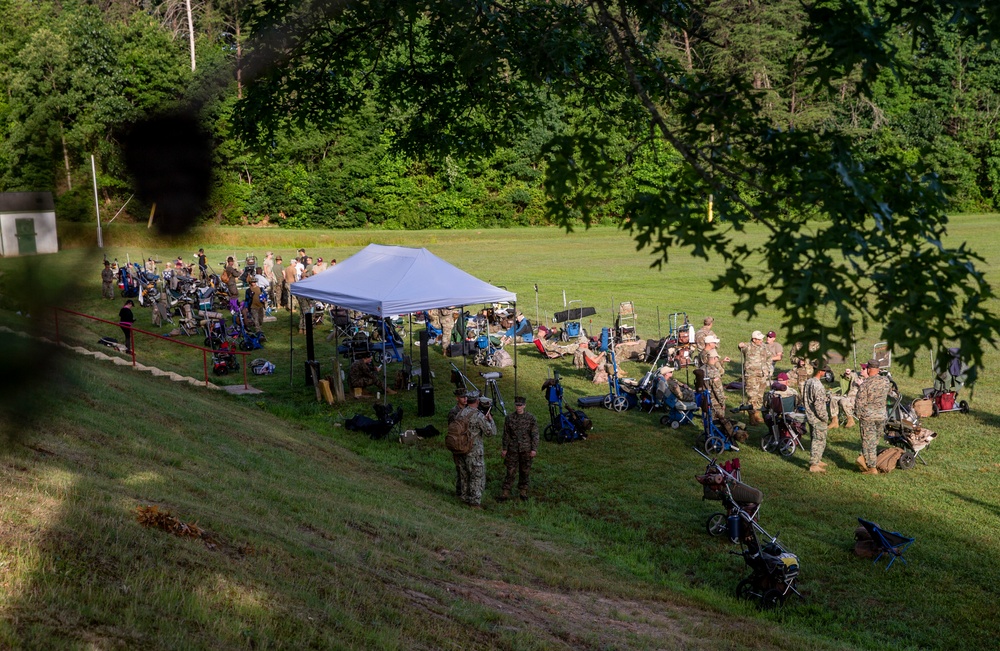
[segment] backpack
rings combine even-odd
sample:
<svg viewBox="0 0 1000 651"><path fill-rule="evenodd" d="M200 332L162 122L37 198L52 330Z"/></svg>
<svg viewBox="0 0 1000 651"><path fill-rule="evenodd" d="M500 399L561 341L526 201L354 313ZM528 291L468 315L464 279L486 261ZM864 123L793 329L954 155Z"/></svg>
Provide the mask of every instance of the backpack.
<svg viewBox="0 0 1000 651"><path fill-rule="evenodd" d="M445 439L445 447L454 454L467 454L471 452L472 448L472 438L469 427L468 417L464 418L457 418L448 425L448 430Z"/></svg>
<svg viewBox="0 0 1000 651"><path fill-rule="evenodd" d="M487 361L487 365L500 368L513 366L514 362L512 356L505 350L501 349L494 352L492 356Z"/></svg>
<svg viewBox="0 0 1000 651"><path fill-rule="evenodd" d="M275 365L267 360L261 358L257 358L252 361L250 365L250 369L254 375L271 375L275 370Z"/></svg>
<svg viewBox="0 0 1000 651"><path fill-rule="evenodd" d="M231 277L227 268L223 272L220 278L221 282L224 284L228 284Z"/></svg>

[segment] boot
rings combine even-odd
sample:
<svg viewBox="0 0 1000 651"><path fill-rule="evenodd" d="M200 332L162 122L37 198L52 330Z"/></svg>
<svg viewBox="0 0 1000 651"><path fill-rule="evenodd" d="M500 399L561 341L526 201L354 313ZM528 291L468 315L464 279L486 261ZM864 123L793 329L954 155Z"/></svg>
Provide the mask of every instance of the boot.
<svg viewBox="0 0 1000 651"><path fill-rule="evenodd" d="M519 492L519 496L522 501L524 501L528 500L528 493L526 488L522 488Z"/></svg>
<svg viewBox="0 0 1000 651"><path fill-rule="evenodd" d="M497 500L502 502L510 499L510 490L506 488L504 488L501 495Z"/></svg>
<svg viewBox="0 0 1000 651"><path fill-rule="evenodd" d="M363 393L363 389L360 387L356 387L354 388L353 389L353 394L355 399L359 399L361 398Z"/></svg>
<svg viewBox="0 0 1000 651"><path fill-rule="evenodd" d="M862 472L868 471L868 467L865 459L863 455L859 455L859 456L856 460L857 465Z"/></svg>
<svg viewBox="0 0 1000 651"><path fill-rule="evenodd" d="M861 475L862 474L869 475L876 475L880 474L878 468L868 468L866 470L862 471Z"/></svg>
<svg viewBox="0 0 1000 651"><path fill-rule="evenodd" d="M750 411L749 422L749 426L760 425L764 423L759 411L755 409Z"/></svg>
<svg viewBox="0 0 1000 651"><path fill-rule="evenodd" d="M818 464L814 464L809 466L809 472L816 473L823 473L827 472L825 466Z"/></svg>
<svg viewBox="0 0 1000 651"><path fill-rule="evenodd" d="M828 427L829 430L840 428L839 421L839 413L833 415Z"/></svg>
<svg viewBox="0 0 1000 651"><path fill-rule="evenodd" d="M848 414L847 419L847 421L845 425L846 428L851 428L855 426L855 421L852 415Z"/></svg>

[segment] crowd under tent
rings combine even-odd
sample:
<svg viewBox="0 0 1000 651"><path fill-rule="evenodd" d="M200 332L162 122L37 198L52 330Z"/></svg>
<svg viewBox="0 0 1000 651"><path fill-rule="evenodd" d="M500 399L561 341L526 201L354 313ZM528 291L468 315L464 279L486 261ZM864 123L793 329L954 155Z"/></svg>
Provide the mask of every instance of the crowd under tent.
<svg viewBox="0 0 1000 651"><path fill-rule="evenodd" d="M443 260L424 248L417 248L371 244L361 251L321 273L292 284L290 291L292 295L380 317L407 314L431 309L506 302L516 304L516 294L483 281Z"/></svg>

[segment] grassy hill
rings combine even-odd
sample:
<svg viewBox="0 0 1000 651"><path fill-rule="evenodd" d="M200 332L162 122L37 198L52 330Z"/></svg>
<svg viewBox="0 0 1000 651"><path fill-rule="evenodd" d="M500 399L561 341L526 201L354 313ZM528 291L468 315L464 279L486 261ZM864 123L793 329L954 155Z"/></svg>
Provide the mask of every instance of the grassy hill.
<svg viewBox="0 0 1000 651"><path fill-rule="evenodd" d="M761 452L758 427L741 453L746 479L766 494L760 521L801 557L803 601L793 600L779 613L759 613L730 596L745 567L726 542L706 536L703 522L715 509L692 479L705 465L692 450L696 429L664 430L653 415L590 410L597 428L588 441L560 446L543 443L533 474L532 502L496 503L502 469L494 441L487 445L488 494L482 514L462 509L453 497L453 466L439 439L410 446L371 440L339 427L344 417L370 408L362 401L332 408L317 404L302 380L303 338L293 335L295 353L289 365L287 316L267 329L270 342L262 354L278 364L278 375L251 380L266 393L242 398L187 386L71 355L42 383L29 382L49 364L6 355L8 390L29 386L37 416L2 459L0 646L46 648L879 648L990 648L1000 629L992 611L998 597L998 523L996 438L1000 409L994 352L971 400L974 413L944 415L928 423L941 435L925 454L929 465L878 477L860 477L852 466L860 445L857 429L831 431L828 476L809 476L804 452L787 459ZM600 309L588 330L608 324L613 305L624 299L636 302L640 334L653 337L675 310L696 320L713 313L726 352L753 329L777 327L776 312L769 308L751 325L727 317L731 296L707 290L714 268L699 260L675 256L662 273L622 234L606 228L566 236L552 228L497 232L393 233L394 243L422 245L472 273L518 292L523 310L534 320L534 283L538 283L541 316L562 308L561 292ZM117 313L118 302L101 303L93 254L70 250L48 259L37 281L80 277L79 285L51 282L64 304L109 319ZM911 564L885 571L850 553L858 515L918 538L908 555ZM537 387L554 367L563 374L567 398L604 392L564 358L551 363L520 347L517 382L543 424L548 416ZM956 218L951 237L974 242L993 278L1000 249L990 218ZM6 305L0 323L53 335L49 314L34 308L31 320L12 312L29 306L12 291L19 263L4 260ZM151 340L138 343L139 361L200 378L202 358ZM207 538L180 537L138 524L136 508L153 505L205 530ZM68 318L60 321L60 339L89 347L116 327ZM339 246L318 245L315 255L344 258L377 234L347 233ZM449 402L447 361L434 355L439 429ZM908 396L929 385L929 372L897 377ZM420 426L413 394L394 397L407 411L406 427ZM876 335L860 333L858 357L866 358ZM317 351L326 372L333 345L320 340ZM514 393L513 374L506 372L500 386L509 402ZM165 246L154 253L164 260L189 251ZM205 243L213 257L233 247ZM649 366L627 362L633 377ZM31 372L9 372L21 359ZM136 250L112 249L119 259Z"/></svg>

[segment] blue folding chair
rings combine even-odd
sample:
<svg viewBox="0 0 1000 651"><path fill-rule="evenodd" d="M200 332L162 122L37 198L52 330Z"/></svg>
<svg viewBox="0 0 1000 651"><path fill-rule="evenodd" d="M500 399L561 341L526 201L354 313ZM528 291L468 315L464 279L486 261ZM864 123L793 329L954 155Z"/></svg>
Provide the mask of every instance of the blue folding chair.
<svg viewBox="0 0 1000 651"><path fill-rule="evenodd" d="M908 548L916 539L907 537L897 532L891 532L883 529L878 525L858 517L858 522L870 535L880 552L872 563L876 563L883 555L888 554L892 557L885 569L889 569L896 559L900 559L904 564L908 564L903 555Z"/></svg>

